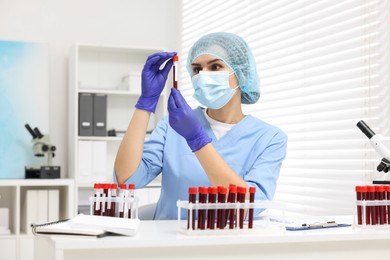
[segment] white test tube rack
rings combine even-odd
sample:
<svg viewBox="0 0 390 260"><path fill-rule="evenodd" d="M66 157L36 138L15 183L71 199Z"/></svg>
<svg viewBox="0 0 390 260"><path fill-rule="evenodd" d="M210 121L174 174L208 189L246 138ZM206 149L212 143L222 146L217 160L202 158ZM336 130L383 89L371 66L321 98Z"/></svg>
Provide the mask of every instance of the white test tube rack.
<svg viewBox="0 0 390 260"><path fill-rule="evenodd" d="M90 215L94 215L94 209L96 206L98 211L99 210L101 206L101 212L105 212L106 210L105 205L111 205L111 203L115 203L115 215L110 217L121 217L120 212L124 213L123 214L123 218L129 218L129 208L130 210L131 219L138 219L138 198L137 196L131 197L105 197L97 196L99 197L92 196L89 198L90 204Z"/></svg>
<svg viewBox="0 0 390 260"><path fill-rule="evenodd" d="M361 206L361 214L362 224L358 224L358 216L357 207L355 207L355 213L353 219L353 223L352 227L355 229L376 230L389 230L390 228L389 214L390 200L356 200L356 206ZM367 207L371 207L370 210L370 218L373 213L372 211L377 209L374 207L379 207L382 206L386 207L386 209L381 209L387 211L382 217L386 218L385 224L381 224L380 221L381 215L376 215L376 224L372 224L372 219L369 220L370 224L367 224ZM380 208L376 213L377 214L383 214Z"/></svg>
<svg viewBox="0 0 390 260"><path fill-rule="evenodd" d="M178 213L178 228L179 232L188 235L223 235L246 234L250 234L258 232L264 233L271 232L271 233L285 231L285 205L280 202L265 200L257 200L251 203L248 200L243 203L239 202L233 203L199 203L198 201L195 203L190 203L187 201L181 201L177 201ZM193 210L206 210L206 214L209 209L216 210L225 210L234 209L236 213L236 224L231 230L229 227L229 220L227 224L224 229L217 228L211 229L192 229ZM264 221L257 221L253 220L253 228L248 228L248 222L244 220L244 226L240 229L239 224L241 220L238 213L240 209L247 210L247 214L249 214L249 209L264 209L263 216L264 214ZM281 213L279 224L270 226L270 210L272 209ZM181 209L189 210L188 220L181 220ZM197 226L197 219L195 222L195 226ZM216 212L214 216L218 216Z"/></svg>

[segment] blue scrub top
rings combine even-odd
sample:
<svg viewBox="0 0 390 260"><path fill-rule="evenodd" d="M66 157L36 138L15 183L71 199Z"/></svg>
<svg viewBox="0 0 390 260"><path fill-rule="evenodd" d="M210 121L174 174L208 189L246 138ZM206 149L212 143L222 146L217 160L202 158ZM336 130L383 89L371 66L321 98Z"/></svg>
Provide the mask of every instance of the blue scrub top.
<svg viewBox="0 0 390 260"><path fill-rule="evenodd" d="M281 164L286 155L287 137L281 130L250 115L246 116L219 140L215 136L207 120L204 115L203 108L197 107L194 111L203 128L212 139L212 143L219 154L235 173L239 175L250 186L256 187L256 200L272 199L276 188L276 183L279 176ZM181 136L169 125L168 116L166 116L159 123L151 135L149 140L145 141L142 161L138 169L126 182L127 184L134 183L138 189L147 185L161 173L162 177L162 184L160 197L155 212L154 219L177 219L177 211L176 201L181 200L188 200L188 188L203 186L208 187L212 185L198 160L187 144L186 140ZM187 210L181 210L181 219L187 219ZM116 179L114 171L114 179Z"/></svg>

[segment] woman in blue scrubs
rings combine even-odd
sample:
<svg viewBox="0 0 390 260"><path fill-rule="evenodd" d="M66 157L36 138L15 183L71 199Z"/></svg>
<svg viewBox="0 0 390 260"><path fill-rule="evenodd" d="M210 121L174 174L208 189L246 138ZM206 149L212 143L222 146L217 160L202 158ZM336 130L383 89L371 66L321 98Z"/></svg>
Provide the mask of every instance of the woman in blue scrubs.
<svg viewBox="0 0 390 260"><path fill-rule="evenodd" d="M287 136L278 128L250 115L245 115L242 110L242 104L255 104L260 96L259 81L254 58L249 47L241 37L231 33L219 32L202 36L190 49L187 61L187 68L191 76L194 92L194 98L199 101L202 107L191 109L181 94L179 90L172 88L168 101L168 115L160 121L148 140L144 142L146 130L151 113L155 111L157 103L173 63L171 58L177 53L171 52L157 53L148 57L142 72L142 93L136 105L136 109L117 153L114 176L118 183L134 183L138 189L144 187L160 174L162 174L162 184L160 196L153 219L177 219L177 200L188 200L188 187L193 186L223 186L227 187L231 184L246 187L255 186L257 200L272 199L274 194L281 165L286 153ZM187 211L183 210L181 218L186 218ZM166 62L165 67L160 68Z"/></svg>

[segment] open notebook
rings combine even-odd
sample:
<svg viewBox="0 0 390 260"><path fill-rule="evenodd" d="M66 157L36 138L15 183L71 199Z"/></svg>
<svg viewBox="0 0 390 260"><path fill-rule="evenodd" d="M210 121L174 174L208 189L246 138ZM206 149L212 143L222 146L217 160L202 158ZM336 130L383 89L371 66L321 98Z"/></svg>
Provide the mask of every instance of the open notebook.
<svg viewBox="0 0 390 260"><path fill-rule="evenodd" d="M31 226L34 234L49 234L53 235L57 234L62 235L71 235L92 236L101 237L105 236L109 234L115 234L127 236L134 236L137 232L139 227L140 221L139 219L131 219L111 217L79 214L75 217L70 219L47 223L41 224L32 224Z"/></svg>

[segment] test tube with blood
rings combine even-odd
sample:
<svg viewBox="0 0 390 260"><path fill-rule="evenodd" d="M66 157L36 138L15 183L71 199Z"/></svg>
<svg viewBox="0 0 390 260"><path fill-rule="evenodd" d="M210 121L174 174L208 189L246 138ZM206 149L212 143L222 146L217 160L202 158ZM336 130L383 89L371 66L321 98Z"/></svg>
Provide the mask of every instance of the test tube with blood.
<svg viewBox="0 0 390 260"><path fill-rule="evenodd" d="M101 204L100 198L102 195L102 185L99 183L95 183L94 186L94 195L95 199L93 205L93 210L94 208L93 215L99 215L100 217L101 213L102 203Z"/></svg>
<svg viewBox="0 0 390 260"><path fill-rule="evenodd" d="M255 209L251 208L249 210L248 223L248 227L249 229L253 228L253 224L254 210ZM254 203L255 201L255 196L256 188L254 187L250 187L249 190L249 201L250 203Z"/></svg>
<svg viewBox="0 0 390 260"><path fill-rule="evenodd" d="M386 195L386 200L388 204L390 202L390 185L386 185L385 187ZM387 205L387 223L390 224L390 204Z"/></svg>
<svg viewBox="0 0 390 260"><path fill-rule="evenodd" d="M206 210L204 209L199 209L198 214L198 229L205 229L206 217ZM203 204L207 202L207 196L208 190L206 187L200 186L199 189L199 203L201 203Z"/></svg>
<svg viewBox="0 0 390 260"><path fill-rule="evenodd" d="M217 211L216 226L218 228L220 228L220 218L221 218L220 216L222 211L220 210L222 209L218 209ZM220 203L221 203L221 194L222 186L218 186L217 189L217 202Z"/></svg>
<svg viewBox="0 0 390 260"><path fill-rule="evenodd" d="M356 186L355 188L357 201L360 202L364 201L366 196L367 188L366 186ZM357 205L357 212L358 224L361 225L363 224L363 208L361 205Z"/></svg>
<svg viewBox="0 0 390 260"><path fill-rule="evenodd" d="M176 55L172 57L173 61L173 88L177 89L178 87L178 59L179 59L177 55Z"/></svg>
<svg viewBox="0 0 390 260"><path fill-rule="evenodd" d="M366 216L366 224L370 224L370 223L367 223L367 218L368 219L372 220L371 221L371 225L377 225L377 216L376 207L378 206L370 205L372 206L367 206L366 214L367 212L368 214L368 216ZM375 201L376 199L376 197L375 186L367 186L368 201Z"/></svg>
<svg viewBox="0 0 390 260"><path fill-rule="evenodd" d="M117 195L117 184L111 184L110 186L111 200L112 198L111 203L111 210L109 215L113 217L117 216L116 215L116 203L115 199Z"/></svg>
<svg viewBox="0 0 390 260"><path fill-rule="evenodd" d="M124 199L126 198L126 184L120 184L119 198L122 200L119 203L119 216L120 218L124 218L125 208L126 203L124 203Z"/></svg>
<svg viewBox="0 0 390 260"><path fill-rule="evenodd" d="M135 191L135 184L129 184L128 198L131 198L130 202L129 202L128 217L130 219L134 217L134 214L132 214L134 209L134 205Z"/></svg>
<svg viewBox="0 0 390 260"><path fill-rule="evenodd" d="M384 205L378 205L377 208L377 218L379 222L380 226L381 225L387 224L386 213L386 206ZM376 195L376 199L381 202L384 202L386 196L385 193L385 187L381 185L377 185L379 186L375 186Z"/></svg>
<svg viewBox="0 0 390 260"><path fill-rule="evenodd" d="M218 209L217 214L218 214L217 218L217 222L218 224L217 228L222 229L224 229L225 225L225 209ZM227 188L225 187L221 187L220 190L218 198L218 202L221 203L225 203L226 201Z"/></svg>
<svg viewBox="0 0 390 260"><path fill-rule="evenodd" d="M194 209L190 210L192 211L188 210L188 218L187 229L191 228L190 227L190 223L191 221L191 226L192 230L195 230L196 211L195 209ZM195 187L189 187L189 198L188 202L191 203L195 204L196 202L196 198L197 188Z"/></svg>
<svg viewBox="0 0 390 260"><path fill-rule="evenodd" d="M237 190L237 201L241 203L243 203L245 202L246 188L247 187L238 187ZM244 208L240 208L239 213L239 228L242 229L243 229L244 221Z"/></svg>
<svg viewBox="0 0 390 260"><path fill-rule="evenodd" d="M105 201L102 214L104 216L109 216L111 205L108 202L110 194L110 184L106 183L104 184L103 185L103 192L105 200Z"/></svg>
<svg viewBox="0 0 390 260"><path fill-rule="evenodd" d="M230 185L229 190L228 202L232 203L236 203L236 199L237 189L236 185ZM236 220L236 209L231 209L227 211L230 211L229 218L229 229L234 229Z"/></svg>
<svg viewBox="0 0 390 260"><path fill-rule="evenodd" d="M210 209L208 210L207 223L207 228L210 229L215 229L215 224L216 210L214 209ZM209 192L208 203L215 204L216 202L217 192L217 188L215 187L209 187L208 190Z"/></svg>

